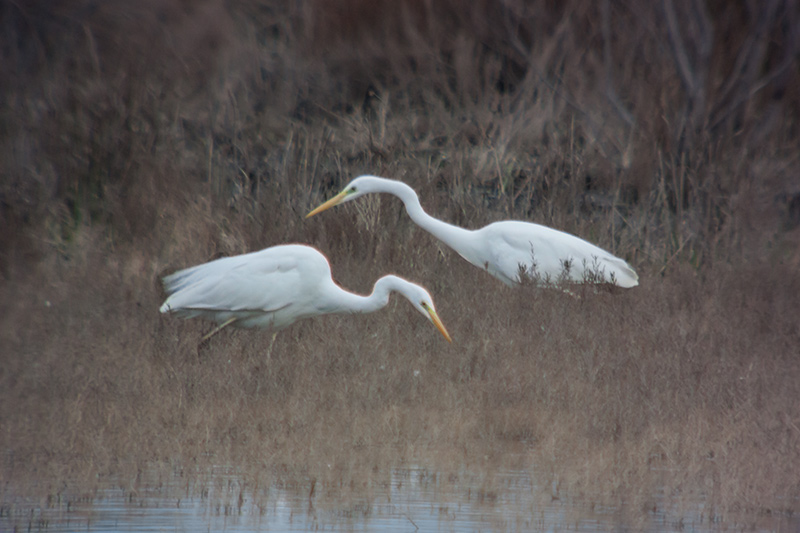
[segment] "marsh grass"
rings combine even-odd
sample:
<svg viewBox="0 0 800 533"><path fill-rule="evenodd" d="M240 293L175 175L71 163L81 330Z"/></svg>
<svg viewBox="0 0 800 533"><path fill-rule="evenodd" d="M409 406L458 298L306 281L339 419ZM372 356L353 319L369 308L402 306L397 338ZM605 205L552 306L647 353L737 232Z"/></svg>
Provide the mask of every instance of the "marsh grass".
<svg viewBox="0 0 800 533"><path fill-rule="evenodd" d="M147 464L189 469L229 464L307 489L368 491L370 482L400 461L425 462L444 472L466 465L487 471L506 460L535 470L551 493L649 511L658 493L705 499L715 511L796 512L800 490L794 466L800 461L799 263L796 214L798 94L780 87L798 85L795 69L729 83L705 118L697 112L700 93L686 95L656 9L613 6L606 15L575 1L553 9L531 2L481 3L469 12L450 2L347 2L347 12L325 3L211 3L195 8L167 2L135 8L107 2L99 11L81 11L82 2L1 6L6 38L2 155L0 434L4 491L32 479L52 480L30 490L60 492L59 481L118 475L133 477ZM363 294L388 271L427 285L454 340L449 346L401 298L372 316L327 316L298 324L278 334L268 361L269 332L228 330L197 347L212 325L160 316L160 276L189 265L285 242L309 242L329 256L338 283ZM634 290L509 288L465 262L410 221L396 198L366 198L305 222L305 212L361 172L390 176L412 184L429 213L467 228L514 216L574 232L629 260L642 277ZM728 7L711 18L736 46L762 36ZM737 64L735 46L716 45L705 69ZM782 46L794 46L771 23L781 8L758 23ZM784 48L774 44L760 60L780 68ZM627 29L610 37L598 22L604 16ZM747 87L760 89L734 106Z"/></svg>

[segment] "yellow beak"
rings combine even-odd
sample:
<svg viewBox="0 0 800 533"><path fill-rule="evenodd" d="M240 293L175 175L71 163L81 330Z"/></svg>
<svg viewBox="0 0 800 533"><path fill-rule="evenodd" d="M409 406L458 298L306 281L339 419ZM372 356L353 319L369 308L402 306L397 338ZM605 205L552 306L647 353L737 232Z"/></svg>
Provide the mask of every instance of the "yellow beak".
<svg viewBox="0 0 800 533"><path fill-rule="evenodd" d="M347 195L347 190L341 192L329 200L325 202L307 214L305 218L309 218L319 213L337 205L342 202Z"/></svg>
<svg viewBox="0 0 800 533"><path fill-rule="evenodd" d="M451 338L437 314L433 309L428 308L427 310L434 324L444 337L450 342L452 342Z"/></svg>

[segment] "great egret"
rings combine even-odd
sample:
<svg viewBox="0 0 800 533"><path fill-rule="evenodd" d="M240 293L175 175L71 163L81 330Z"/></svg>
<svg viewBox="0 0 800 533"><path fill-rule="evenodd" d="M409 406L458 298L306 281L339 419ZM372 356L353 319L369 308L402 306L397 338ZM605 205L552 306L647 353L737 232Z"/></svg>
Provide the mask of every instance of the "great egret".
<svg viewBox="0 0 800 533"><path fill-rule="evenodd" d="M257 252L222 258L168 275L163 280L168 297L160 309L161 314L171 312L186 318L201 317L215 321L221 325L203 338L203 342L226 326L282 329L301 319L329 313L367 313L386 307L391 292L398 292L411 302L412 306L432 322L447 340L451 339L435 310L431 296L425 288L394 275L388 275L377 280L370 296L362 296L346 291L333 281L327 257L310 246L296 244L275 246Z"/></svg>
<svg viewBox="0 0 800 533"><path fill-rule="evenodd" d="M335 206L370 193L389 193L399 198L403 203L408 214L414 222L453 249L473 265L485 270L508 285L513 286L521 282L521 274L536 276L543 282L567 281L580 283L586 281L605 282L628 288L638 285L638 275L625 261L594 245L573 235L540 225L521 221L503 221L492 223L480 229L470 230L441 221L427 214L421 206L418 196L410 186L398 181L372 176L361 176L352 180L342 191L307 214L307 218Z"/></svg>

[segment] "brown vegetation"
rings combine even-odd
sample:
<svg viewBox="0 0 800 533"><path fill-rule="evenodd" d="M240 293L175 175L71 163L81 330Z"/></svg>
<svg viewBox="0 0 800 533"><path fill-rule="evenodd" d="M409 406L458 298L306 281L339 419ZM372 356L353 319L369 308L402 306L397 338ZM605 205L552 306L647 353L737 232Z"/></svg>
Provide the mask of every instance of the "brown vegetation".
<svg viewBox="0 0 800 533"><path fill-rule="evenodd" d="M596 501L641 503L661 489L704 495L716 509L798 510L800 449L800 244L798 8L792 0L747 5L686 0L640 5L630 2L474 2L322 2L139 2L0 2L2 40L0 130L0 436L4 485L35 476L53 480L88 473L112 474L149 463L229 464L299 473L305 479L349 477L359 464L379 468L422 455L443 469L503 453L504 444L523 442L529 462L559 490ZM374 315L326 317L295 325L278 336L270 361L263 358L271 335L252 331L225 331L200 350L196 343L210 325L161 317L159 277L182 266L286 242L310 242L329 256L338 281L364 294L381 274L393 272L427 285L454 340L449 346L402 301ZM503 218L523 218L573 232L629 260L641 274L641 286L631 291L581 292L578 298L530 287L514 292L471 266L411 223L397 200L387 197L368 198L305 222L304 213L361 172L401 179L416 188L428 212L469 228Z"/></svg>

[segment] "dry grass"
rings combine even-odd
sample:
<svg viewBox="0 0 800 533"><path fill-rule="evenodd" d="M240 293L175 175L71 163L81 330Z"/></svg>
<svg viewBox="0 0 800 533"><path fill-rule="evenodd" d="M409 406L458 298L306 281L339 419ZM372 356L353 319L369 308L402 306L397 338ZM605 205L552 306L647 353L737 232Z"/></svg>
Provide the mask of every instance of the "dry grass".
<svg viewBox="0 0 800 533"><path fill-rule="evenodd" d="M676 38L660 10L612 3L607 11L572 1L557 9L538 2L479 2L471 12L452 2L304 2L288 8L257 2L153 3L134 8L113 1L93 10L77 1L2 4L4 99L0 137L0 344L0 419L4 480L64 478L135 471L145 464L231 464L335 484L366 478L390 464L424 457L443 470L520 450L557 492L649 510L656 492L706 496L719 513L737 509L797 510L800 427L798 192L798 71L783 64L797 37L776 22L797 12L782 4L753 21L727 6L699 16L681 2L675 15L689 22ZM270 360L264 358L270 334L227 330L201 350L196 343L208 325L159 317L160 276L181 266L284 242L309 242L328 254L341 285L365 293L382 273L394 272L427 285L455 342L449 346L401 300L375 316L327 317L297 325L279 335ZM525 218L575 232L631 260L643 279L636 290L567 295L530 288L514 292L472 267L412 224L394 198L370 198L304 222L304 212L352 176L367 172L402 179L416 188L430 213L470 228L505 217ZM704 59L705 16L715 25L709 58ZM681 71L681 49L693 68Z"/></svg>

